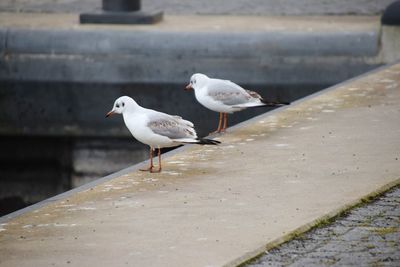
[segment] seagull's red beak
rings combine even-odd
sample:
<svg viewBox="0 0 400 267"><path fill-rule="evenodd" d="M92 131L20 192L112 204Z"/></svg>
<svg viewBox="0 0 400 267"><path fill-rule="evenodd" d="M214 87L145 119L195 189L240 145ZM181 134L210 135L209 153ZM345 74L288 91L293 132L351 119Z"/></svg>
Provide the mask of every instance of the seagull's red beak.
<svg viewBox="0 0 400 267"><path fill-rule="evenodd" d="M112 110L113 111L108 112L106 115L106 117L108 117L116 113Z"/></svg>
<svg viewBox="0 0 400 267"><path fill-rule="evenodd" d="M193 89L192 85L189 83L185 88L184 90L188 91Z"/></svg>

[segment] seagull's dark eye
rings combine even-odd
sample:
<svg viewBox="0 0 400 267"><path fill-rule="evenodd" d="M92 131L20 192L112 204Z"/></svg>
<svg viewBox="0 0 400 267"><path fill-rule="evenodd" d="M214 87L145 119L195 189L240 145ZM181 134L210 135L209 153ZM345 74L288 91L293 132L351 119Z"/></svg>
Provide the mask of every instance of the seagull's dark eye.
<svg viewBox="0 0 400 267"><path fill-rule="evenodd" d="M196 83L196 80L193 80L193 83Z"/></svg>
<svg viewBox="0 0 400 267"><path fill-rule="evenodd" d="M119 108L119 104L118 105L117 103L116 108Z"/></svg>
<svg viewBox="0 0 400 267"><path fill-rule="evenodd" d="M124 102L122 102L122 107L124 107Z"/></svg>

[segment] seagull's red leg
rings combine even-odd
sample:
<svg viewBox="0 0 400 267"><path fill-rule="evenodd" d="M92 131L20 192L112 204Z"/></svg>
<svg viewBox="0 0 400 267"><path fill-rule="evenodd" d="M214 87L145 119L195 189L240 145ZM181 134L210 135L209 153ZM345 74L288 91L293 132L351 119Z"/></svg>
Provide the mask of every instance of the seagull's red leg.
<svg viewBox="0 0 400 267"><path fill-rule="evenodd" d="M225 131L227 127L227 113L223 113L224 117L224 121L223 128L222 127L221 131Z"/></svg>
<svg viewBox="0 0 400 267"><path fill-rule="evenodd" d="M151 170L149 171L153 173L158 172L156 173L161 172L162 167L161 162L161 150L162 149L158 148L158 166L159 166L157 171L156 171Z"/></svg>
<svg viewBox="0 0 400 267"><path fill-rule="evenodd" d="M153 166L154 168L153 163L153 149L154 148L150 147L150 164L149 168L145 169L140 169L140 171L148 171L152 172Z"/></svg>
<svg viewBox="0 0 400 267"><path fill-rule="evenodd" d="M220 133L221 131L222 123L223 113L220 112L219 115L219 122L218 127L216 131L209 133L211 134L216 133Z"/></svg>
<svg viewBox="0 0 400 267"><path fill-rule="evenodd" d="M162 168L161 159L161 150L159 147L158 152L158 157L159 163L159 167L158 171L160 172Z"/></svg>

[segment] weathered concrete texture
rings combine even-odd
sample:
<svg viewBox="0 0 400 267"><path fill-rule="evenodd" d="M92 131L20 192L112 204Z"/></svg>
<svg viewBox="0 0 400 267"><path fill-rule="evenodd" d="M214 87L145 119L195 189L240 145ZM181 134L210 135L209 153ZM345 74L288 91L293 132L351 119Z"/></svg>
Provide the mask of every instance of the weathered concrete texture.
<svg viewBox="0 0 400 267"><path fill-rule="evenodd" d="M381 50L382 56L383 61L388 62L393 62L393 59L397 59L396 60L400 59L400 27L398 26L391 26L383 25L381 31L381 44L385 48Z"/></svg>
<svg viewBox="0 0 400 267"><path fill-rule="evenodd" d="M162 0L142 0L142 5L144 9L155 9L162 10L168 14L178 14L182 15L191 14L216 14L259 15L330 15L334 14L339 15L368 15L381 13L393 0L381 0L377 1L365 0L331 0L327 1L321 0L254 0L250 1L246 0L218 0L217 2L213 0L205 0L201 1L193 0ZM76 13L101 10L101 0L2 0L0 4L0 10L4 11L25 12L74 12Z"/></svg>
<svg viewBox="0 0 400 267"><path fill-rule="evenodd" d="M358 75L383 63L377 56L379 52L379 17L303 17L197 16L168 16L161 24L140 26L79 25L76 14L25 14L3 13L0 19L1 52L3 56L0 60L0 79L5 80L59 82L152 83L186 83L193 73L200 72L246 84L333 84Z"/></svg>
<svg viewBox="0 0 400 267"><path fill-rule="evenodd" d="M288 239L292 233L304 231L322 218L330 217L369 194L373 194L400 182L400 140L400 63L336 87L272 113L260 116L247 123L234 127L218 138L223 143L216 147L189 146L164 158L164 171L160 174L151 174L133 170L83 191L67 195L62 199L50 201L39 209L32 210L9 220L3 219L0 241L1 266L49 266L53 265L86 266L208 266L232 265L245 261L273 245Z"/></svg>
<svg viewBox="0 0 400 267"><path fill-rule="evenodd" d="M372 203L355 209L351 211L343 217L339 218L332 224L324 227L313 230L303 236L290 241L275 249L270 250L262 257L246 265L250 267L275 266L400 266L400 187L398 187L387 193Z"/></svg>

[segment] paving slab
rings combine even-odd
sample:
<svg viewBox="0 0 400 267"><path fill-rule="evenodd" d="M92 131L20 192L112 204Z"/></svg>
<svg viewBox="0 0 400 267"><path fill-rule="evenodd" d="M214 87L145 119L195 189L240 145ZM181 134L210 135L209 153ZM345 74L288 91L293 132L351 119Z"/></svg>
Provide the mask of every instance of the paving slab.
<svg viewBox="0 0 400 267"><path fill-rule="evenodd" d="M276 266L310 266L306 262L318 261L320 266L400 266L400 187L396 187L380 196L370 203L362 205L341 216L331 223L320 228L315 229L282 245L267 252L261 257L250 262L245 266L253 267ZM387 223L383 227L379 222L383 220Z"/></svg>
<svg viewBox="0 0 400 267"><path fill-rule="evenodd" d="M104 179L2 219L0 233L0 266L216 266L234 266L290 238L295 233L303 232L322 220L333 216L368 196L377 194L400 182L400 64L396 64L336 86L285 107L263 115L229 129L227 133L216 138L223 143L218 147L189 146L164 156L164 171L160 174L151 174L138 171L139 165Z"/></svg>

